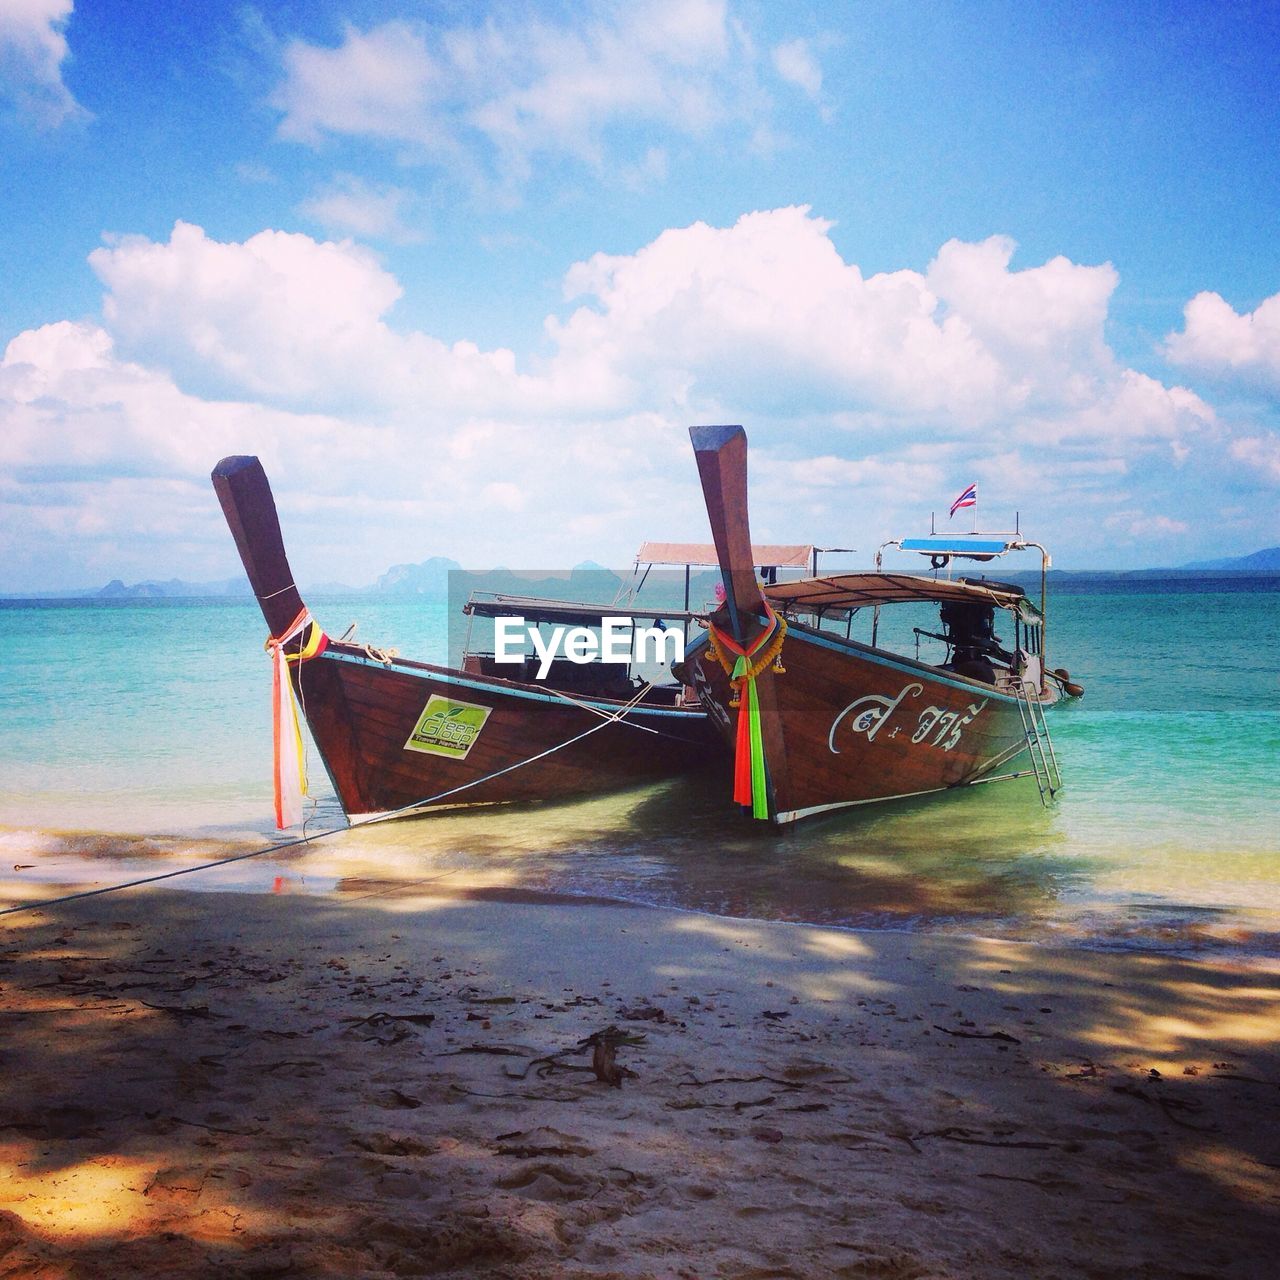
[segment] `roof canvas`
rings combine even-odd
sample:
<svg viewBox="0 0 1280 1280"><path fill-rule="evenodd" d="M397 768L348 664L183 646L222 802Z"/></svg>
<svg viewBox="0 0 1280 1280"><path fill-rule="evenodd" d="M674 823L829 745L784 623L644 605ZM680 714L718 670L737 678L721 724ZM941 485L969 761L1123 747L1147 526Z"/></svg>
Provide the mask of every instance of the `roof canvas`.
<svg viewBox="0 0 1280 1280"><path fill-rule="evenodd" d="M1039 613L1027 599L1021 589L1005 585L988 585L966 581L938 579L906 574L864 572L806 579L763 587L763 594L773 607L822 614L870 606L917 601L982 603L1019 612L1022 616L1038 617Z"/></svg>
<svg viewBox="0 0 1280 1280"><path fill-rule="evenodd" d="M697 616L678 607L663 609L651 607L638 608L626 603L599 604L563 601L498 593L476 593L464 607L463 612L474 616L485 617L519 616L530 622L557 622L596 628L604 618L619 618L649 621L683 622Z"/></svg>
<svg viewBox="0 0 1280 1280"><path fill-rule="evenodd" d="M636 564L687 565L697 567L718 567L719 561L713 544L645 542L636 554ZM752 544L753 562L755 567L778 567L807 569L811 566L814 547L810 545Z"/></svg>

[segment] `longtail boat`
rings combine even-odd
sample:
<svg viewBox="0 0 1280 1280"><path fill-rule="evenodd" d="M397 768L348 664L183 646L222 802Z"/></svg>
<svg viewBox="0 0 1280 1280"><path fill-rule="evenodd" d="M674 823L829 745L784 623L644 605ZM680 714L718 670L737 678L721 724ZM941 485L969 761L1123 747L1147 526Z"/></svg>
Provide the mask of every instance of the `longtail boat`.
<svg viewBox="0 0 1280 1280"><path fill-rule="evenodd" d="M705 762L716 750L705 712L681 685L646 682L619 665L554 662L541 680L536 662L500 666L493 655L467 653L460 669L407 659L326 635L303 603L288 562L270 484L257 458L237 455L218 462L211 479L270 634L266 645L275 665L276 819L282 828L300 821L296 777L300 736L292 690L348 821L360 822L451 806L553 800L598 793L681 774ZM527 620L596 625L614 615L671 620L673 611L645 613L633 607L498 598L469 607L477 613L517 612Z"/></svg>
<svg viewBox="0 0 1280 1280"><path fill-rule="evenodd" d="M1027 775L1035 776L1042 799L1050 799L1062 783L1043 711L1063 696L1083 693L1065 672L1048 668L1044 648L1044 579L1050 560L1043 548L1016 535L904 538L879 550L874 571L761 584L752 566L747 499L747 437L740 426L691 427L691 435L725 590L725 602L708 620L707 635L688 649L682 675L694 685L711 721L734 752L734 799L758 818L780 825L841 808ZM936 573L962 558L982 562L1024 548L1041 552L1041 605L1035 606L1020 586L974 579L883 572L882 553L889 546L927 555ZM942 632L915 631L944 645L944 660L932 663L878 646L881 608L911 601L940 607ZM851 617L864 608L874 616L869 644L851 637ZM1013 621L1013 648L1005 650L993 631L996 612Z"/></svg>

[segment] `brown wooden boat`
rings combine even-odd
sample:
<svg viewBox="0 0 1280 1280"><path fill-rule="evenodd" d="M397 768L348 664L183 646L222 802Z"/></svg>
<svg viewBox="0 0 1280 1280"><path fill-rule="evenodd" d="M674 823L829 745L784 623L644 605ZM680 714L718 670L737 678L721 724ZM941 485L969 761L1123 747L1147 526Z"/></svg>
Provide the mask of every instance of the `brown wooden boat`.
<svg viewBox="0 0 1280 1280"><path fill-rule="evenodd" d="M836 809L1017 776L1035 775L1043 799L1053 795L1061 781L1042 711L1065 693L1083 692L1061 672L1050 672L1043 657L1044 615L1017 585L883 572L878 554L876 572L814 577L762 586L752 568L747 503L747 440L741 426L690 429L726 593L725 604L711 617L707 639L689 648L685 668L714 724L735 751L735 800L778 825ZM947 658L936 665L876 646L881 607L909 601L940 605L943 633L917 632L944 642ZM1040 549L1043 586L1048 560L1043 549L1016 536L961 536L886 543L929 555L936 570L963 556L983 562L1009 550ZM863 607L875 615L870 644L851 638L848 622ZM1012 619L1017 637L1012 651L1003 650L993 631L996 611Z"/></svg>
<svg viewBox="0 0 1280 1280"><path fill-rule="evenodd" d="M704 763L717 749L704 712L679 684L650 685L614 665L582 666L557 661L544 682L522 667L514 680L497 675L491 657L469 655L461 669L404 659L327 637L303 603L289 566L269 482L256 457L223 458L211 478L270 633L268 647L279 646L313 739L348 819L357 822L450 806L550 800L589 795L683 773ZM640 615L632 605L610 608L532 600L524 611L544 608L585 623L605 615Z"/></svg>

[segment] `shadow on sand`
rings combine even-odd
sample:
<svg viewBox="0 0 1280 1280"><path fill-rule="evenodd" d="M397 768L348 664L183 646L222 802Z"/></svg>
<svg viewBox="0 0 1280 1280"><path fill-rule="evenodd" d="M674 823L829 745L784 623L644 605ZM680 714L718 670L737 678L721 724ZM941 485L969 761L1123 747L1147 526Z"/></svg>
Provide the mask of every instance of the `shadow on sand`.
<svg viewBox="0 0 1280 1280"><path fill-rule="evenodd" d="M1268 1274L1280 1242L1280 1097L1275 974L1150 956L1114 956L968 938L847 932L527 897L499 884L451 894L440 885L354 903L315 898L135 892L10 919L0 941L3 1040L0 1085L0 1276L190 1276L1252 1276ZM638 1036L617 1051L631 1075L617 1089L598 1082L577 1044L611 1025Z"/></svg>

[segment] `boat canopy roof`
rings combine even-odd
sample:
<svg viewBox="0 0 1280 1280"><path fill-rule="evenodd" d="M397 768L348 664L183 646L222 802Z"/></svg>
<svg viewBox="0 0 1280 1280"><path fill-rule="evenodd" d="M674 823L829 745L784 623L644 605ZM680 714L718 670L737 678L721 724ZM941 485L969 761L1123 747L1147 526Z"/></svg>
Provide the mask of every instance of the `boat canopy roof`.
<svg viewBox="0 0 1280 1280"><path fill-rule="evenodd" d="M644 542L635 556L636 564L685 565L696 567L718 567L719 563L714 544ZM753 566L810 569L815 548L811 545L752 544Z"/></svg>
<svg viewBox="0 0 1280 1280"><path fill-rule="evenodd" d="M900 573L862 572L812 578L766 586L761 591L773 607L828 616L842 614L867 606L924 601L977 603L1006 609L1033 623L1040 620L1041 613L1026 597L1022 588L1011 584L959 579L940 579Z"/></svg>
<svg viewBox="0 0 1280 1280"><path fill-rule="evenodd" d="M527 622L547 622L590 627L599 627L603 618L623 618L654 622L659 621L674 622L687 621L697 615L677 607L668 609L638 608L626 603L598 604L552 600L543 598L495 593L476 593L463 608L465 613L481 617L522 617Z"/></svg>

